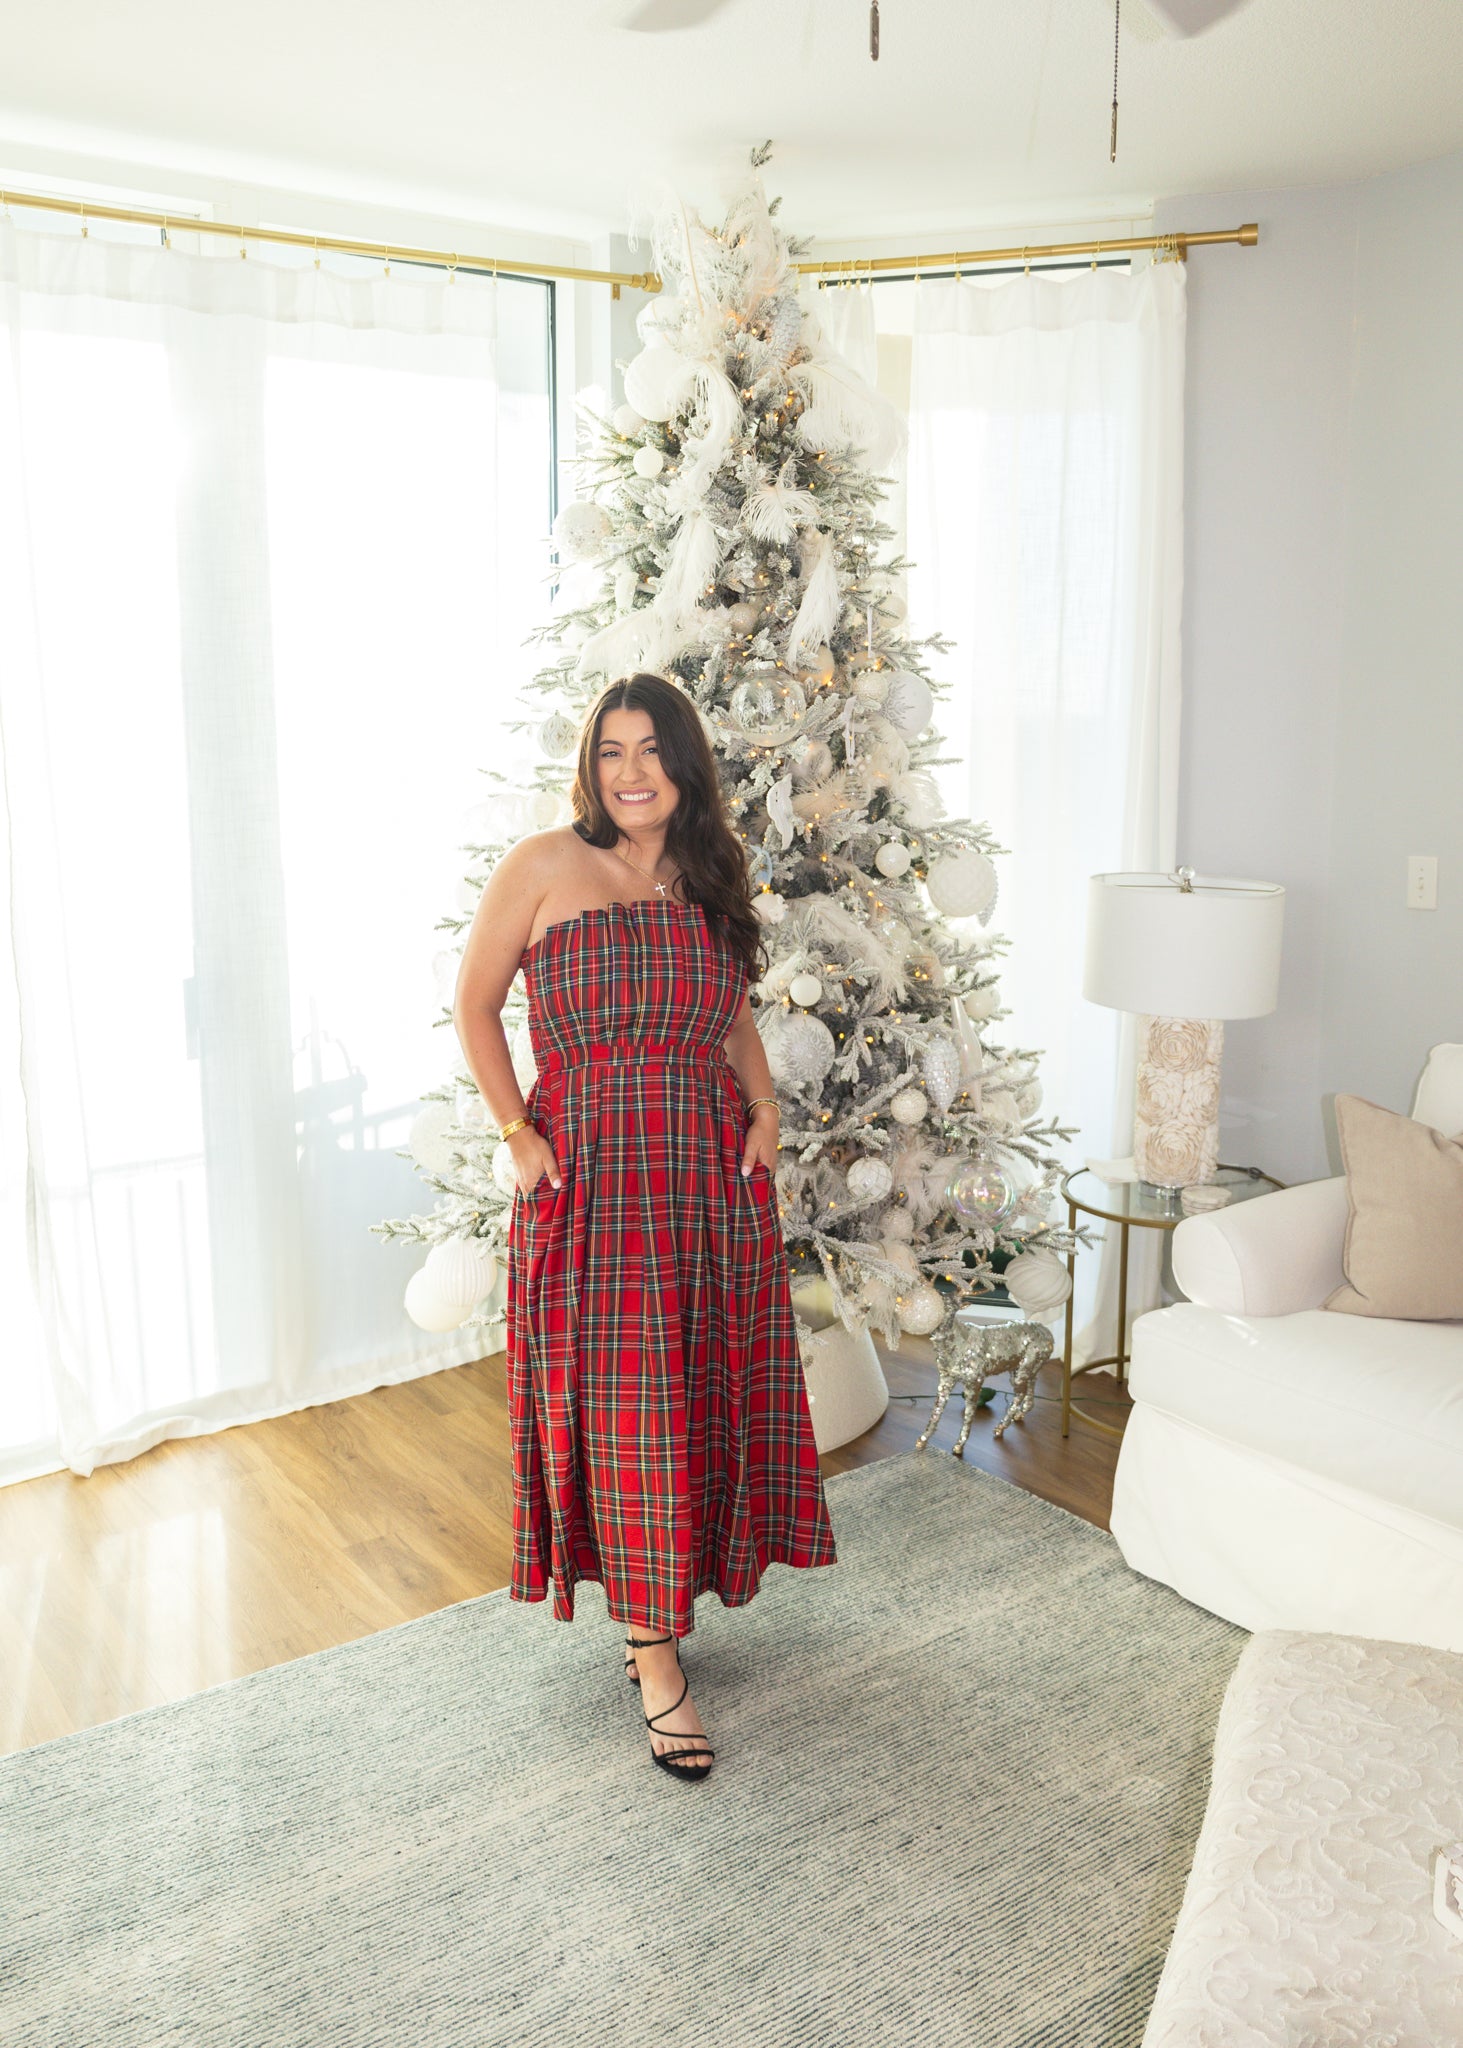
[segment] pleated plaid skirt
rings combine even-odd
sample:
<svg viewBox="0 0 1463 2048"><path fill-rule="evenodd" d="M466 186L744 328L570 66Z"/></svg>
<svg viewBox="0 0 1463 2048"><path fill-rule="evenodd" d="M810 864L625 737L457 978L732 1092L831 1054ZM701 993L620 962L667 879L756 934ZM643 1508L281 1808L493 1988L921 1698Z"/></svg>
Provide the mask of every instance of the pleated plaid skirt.
<svg viewBox="0 0 1463 2048"><path fill-rule="evenodd" d="M728 1607L749 1602L770 1562L804 1568L836 1562L803 1382L772 1177L763 1167L741 1176L746 1122L740 1087L722 1049L747 987L744 968L695 907L659 898L587 911L553 926L523 956L537 1077L527 1103L534 1124L553 1146L563 1180L515 1195L509 1234L507 1357L513 1464L513 1598L539 1601L553 1588L554 1615L572 1620L577 1581L602 1582L610 1616L642 1633L688 1635L697 1594L713 1590Z"/></svg>

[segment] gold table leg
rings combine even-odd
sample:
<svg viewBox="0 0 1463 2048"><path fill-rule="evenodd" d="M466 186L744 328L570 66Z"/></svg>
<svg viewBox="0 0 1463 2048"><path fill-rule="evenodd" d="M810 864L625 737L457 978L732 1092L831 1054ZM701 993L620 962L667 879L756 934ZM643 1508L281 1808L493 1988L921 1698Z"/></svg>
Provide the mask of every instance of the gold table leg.
<svg viewBox="0 0 1463 2048"><path fill-rule="evenodd" d="M1075 1238L1068 1252L1068 1271L1071 1284L1067 1300L1063 1357L1062 1398L1062 1435L1065 1440L1070 1433L1073 1335L1075 1292L1076 1245ZM1069 1231L1075 1231L1077 1211L1074 1204L1069 1201Z"/></svg>

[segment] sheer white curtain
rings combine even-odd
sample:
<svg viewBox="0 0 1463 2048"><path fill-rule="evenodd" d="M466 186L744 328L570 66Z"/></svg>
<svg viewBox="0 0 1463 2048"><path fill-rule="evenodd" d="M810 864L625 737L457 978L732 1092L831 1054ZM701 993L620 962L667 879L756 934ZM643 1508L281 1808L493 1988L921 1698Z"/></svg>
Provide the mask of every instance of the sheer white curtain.
<svg viewBox="0 0 1463 2048"><path fill-rule="evenodd" d="M942 777L950 811L987 819L1011 857L999 862L1001 892L993 924L1013 942L1002 985L1012 1015L996 1027L1003 1042L1042 1049L1045 1110L1077 1128L1071 1162L1131 1152L1131 1027L1081 998L1086 886L1092 872L1173 865L1176 816L1182 562L1182 449L1185 282L1183 265L1169 262L1133 274L1085 269L1071 276L921 283L917 291L912 363L908 506L911 628L943 633L956 643L938 669L954 686L939 716L953 759ZM1153 1233L1134 1232L1133 1313L1157 1299ZM1078 1326L1091 1308L1096 1260L1079 1256ZM1105 1253L1101 1309L1106 1310L1112 1259ZM1095 1334L1112 1350L1111 1314Z"/></svg>
<svg viewBox="0 0 1463 2048"><path fill-rule="evenodd" d="M432 1206L402 1147L421 1092L459 1063L434 963L465 864L457 822L485 792L478 766L496 757L545 561L550 440L543 359L513 394L499 388L507 284L404 269L368 275L21 229L0 222L0 1482L65 1465L80 1475L157 1443L349 1394L476 1356L481 1337L426 1336L404 1317L401 1289L417 1255L368 1233L371 1221Z"/></svg>

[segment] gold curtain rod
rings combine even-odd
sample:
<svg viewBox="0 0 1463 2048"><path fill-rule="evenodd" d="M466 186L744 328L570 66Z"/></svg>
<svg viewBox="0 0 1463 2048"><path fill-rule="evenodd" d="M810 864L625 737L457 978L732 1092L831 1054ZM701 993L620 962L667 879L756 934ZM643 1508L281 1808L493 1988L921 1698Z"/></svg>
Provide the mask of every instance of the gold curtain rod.
<svg viewBox="0 0 1463 2048"><path fill-rule="evenodd" d="M624 285L654 294L663 284L656 272L628 273L472 255L400 244L256 227L0 188L0 208L12 203L80 215L84 226L88 217L157 226L166 235L170 229L235 237L243 254L246 241L277 243L321 251L412 261L497 275L500 271L512 274L610 285L616 297ZM1225 243L1253 246L1259 242L1258 224L1251 222L1233 229L1060 243L911 256L853 258L796 264L799 273L824 277L859 277L881 272L964 267L999 261L1029 261L1076 255L1098 256L1136 250L1167 249L1182 260L1191 246Z"/></svg>
<svg viewBox="0 0 1463 2048"><path fill-rule="evenodd" d="M1120 238L1106 238L1054 244L1032 244L1005 248L877 258L855 257L797 264L801 274L855 278L883 271L914 271L961 268L998 261L1025 261L1074 255L1100 256L1128 251L1168 249L1182 260L1192 245L1227 243L1254 247L1259 241L1258 223L1250 222L1233 229Z"/></svg>
<svg viewBox="0 0 1463 2048"><path fill-rule="evenodd" d="M625 273L420 248L403 244L244 226L194 217L0 189L0 208L11 203L79 214L84 222L90 218L135 222L181 232L209 233L237 238L242 252L247 241L286 244L319 252L328 251L382 258L387 264L393 258L467 270L609 284L617 296L622 285L656 293L661 287L656 273Z"/></svg>

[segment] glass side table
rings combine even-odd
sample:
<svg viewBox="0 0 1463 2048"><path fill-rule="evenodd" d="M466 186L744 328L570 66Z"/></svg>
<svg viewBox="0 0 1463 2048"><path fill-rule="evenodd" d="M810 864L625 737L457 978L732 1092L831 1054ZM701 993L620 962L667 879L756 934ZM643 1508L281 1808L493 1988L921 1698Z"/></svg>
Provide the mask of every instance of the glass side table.
<svg viewBox="0 0 1463 2048"><path fill-rule="evenodd" d="M1062 1398L1062 1436L1067 1438L1074 1415L1096 1431L1120 1439L1123 1430L1090 1413L1072 1398L1072 1383L1077 1377L1111 1366L1120 1385L1126 1383L1129 1352L1124 1347L1127 1319L1129 1235L1133 1227L1171 1231L1185 1218L1176 1191L1157 1188L1141 1181L1112 1182L1085 1168L1065 1176L1059 1192L1068 1205L1070 1227L1075 1229L1078 1213L1118 1224L1120 1235L1117 1353L1073 1367L1072 1355L1075 1291L1068 1296L1063 1357ZM1230 1188L1230 1204L1274 1191L1285 1185L1259 1169L1219 1166L1213 1182ZM1068 1254L1068 1271L1075 1284L1076 1245Z"/></svg>

